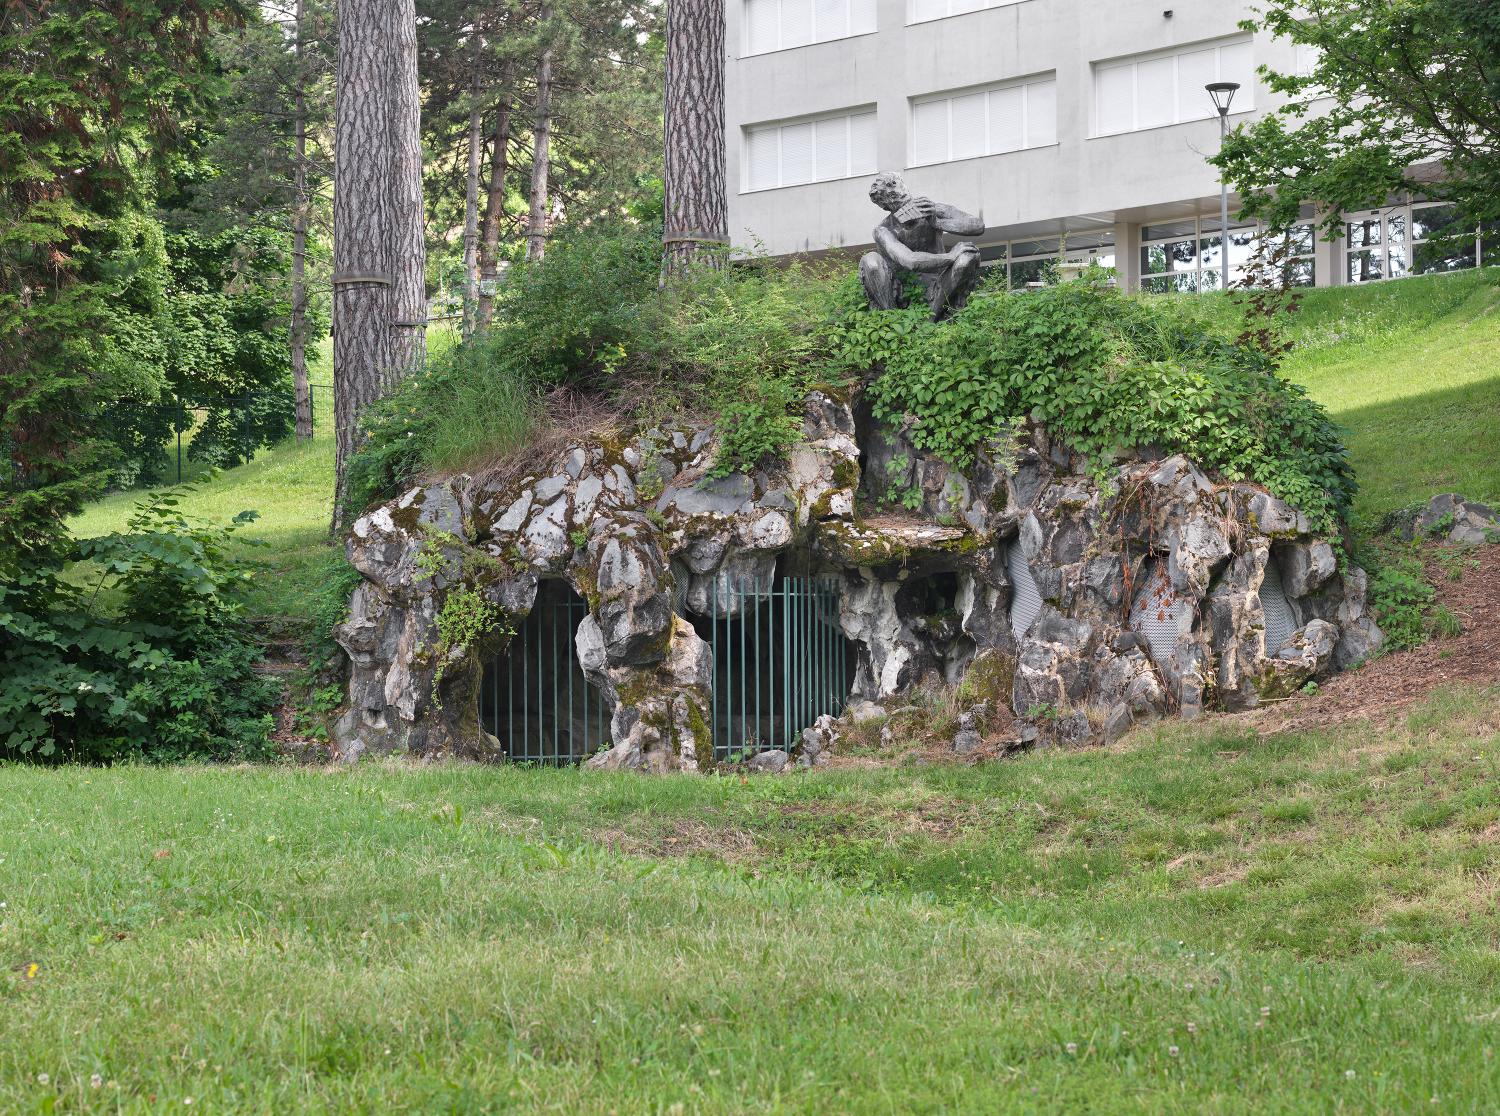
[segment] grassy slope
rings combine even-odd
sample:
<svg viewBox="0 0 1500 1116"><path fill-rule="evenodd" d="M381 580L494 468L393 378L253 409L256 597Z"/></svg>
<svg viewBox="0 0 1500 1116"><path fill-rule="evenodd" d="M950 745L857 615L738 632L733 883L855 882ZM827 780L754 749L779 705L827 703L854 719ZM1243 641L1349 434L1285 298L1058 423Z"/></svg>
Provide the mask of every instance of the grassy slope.
<svg viewBox="0 0 1500 1116"><path fill-rule="evenodd" d="M1363 491L1357 507L1366 522L1440 491L1457 491L1479 499L1500 498L1500 273L1500 268L1309 293L1293 334L1299 346L1285 365L1286 375L1304 384L1349 430L1348 442Z"/></svg>
<svg viewBox="0 0 1500 1116"><path fill-rule="evenodd" d="M1489 1112L1500 1108L1500 1070L1491 1047L1500 998L1496 881L1500 876L1500 693L1451 696L1389 733L1266 739L1174 728L1110 750L1044 754L977 768L831 772L776 779L617 776L509 768L208 769L76 771L0 768L0 830L10 834L0 873L0 1110L107 1109L262 1112L1235 1112Z"/></svg>

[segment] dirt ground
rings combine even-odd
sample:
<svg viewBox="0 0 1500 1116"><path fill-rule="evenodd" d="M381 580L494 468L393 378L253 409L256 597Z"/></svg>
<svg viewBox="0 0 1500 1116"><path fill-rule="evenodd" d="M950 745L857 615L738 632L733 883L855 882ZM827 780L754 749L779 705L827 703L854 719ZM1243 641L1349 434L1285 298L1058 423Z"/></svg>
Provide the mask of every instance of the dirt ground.
<svg viewBox="0 0 1500 1116"><path fill-rule="evenodd" d="M1311 729L1355 721L1390 722L1430 695L1446 687L1500 684L1500 545L1487 545L1464 551L1432 547L1426 557L1427 574L1437 593L1437 604L1449 608L1458 618L1462 629L1456 636L1434 637L1416 649L1383 654L1365 665L1331 678L1313 695L1298 695L1234 717L1265 733Z"/></svg>

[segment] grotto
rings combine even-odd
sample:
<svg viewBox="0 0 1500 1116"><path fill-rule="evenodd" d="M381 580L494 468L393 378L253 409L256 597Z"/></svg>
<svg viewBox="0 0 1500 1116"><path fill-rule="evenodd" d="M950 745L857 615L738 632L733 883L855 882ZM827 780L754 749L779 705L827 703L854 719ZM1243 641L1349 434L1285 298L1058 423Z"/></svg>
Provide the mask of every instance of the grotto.
<svg viewBox="0 0 1500 1116"><path fill-rule="evenodd" d="M715 476L715 431L708 425L584 436L518 477L453 476L413 488L356 520L346 547L362 579L337 637L349 657L348 697L331 732L340 757L382 753L560 763L661 772L695 771L742 759L763 770L824 762L846 711L877 712L917 688L957 685L984 659L1004 688L981 696L1012 713L1014 746L1081 745L1114 739L1142 720L1248 708L1285 695L1374 653L1383 638L1366 609L1366 577L1297 510L1255 484L1215 482L1186 458L1141 451L1120 455L1103 477L1036 421L1021 425L1011 445L984 448L962 472L873 421L859 399L817 389L806 395L800 443L778 467Z"/></svg>

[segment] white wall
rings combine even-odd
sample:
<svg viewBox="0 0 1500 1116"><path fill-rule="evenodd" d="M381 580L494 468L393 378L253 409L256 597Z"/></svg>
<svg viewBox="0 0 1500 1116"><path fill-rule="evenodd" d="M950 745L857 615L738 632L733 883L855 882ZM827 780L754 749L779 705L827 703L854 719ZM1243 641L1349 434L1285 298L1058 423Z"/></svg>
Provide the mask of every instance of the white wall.
<svg viewBox="0 0 1500 1116"><path fill-rule="evenodd" d="M983 215L989 229L986 240L1095 226L1105 228L1217 209L1218 178L1204 158L1218 150L1218 122L1210 120L1092 139L1093 62L1235 35L1238 22L1252 14L1249 0L1031 0L908 27L907 0L878 0L877 33L741 59L742 0L727 0L729 63L726 97L729 160L730 234L738 246L760 244L772 254L867 245L880 213L867 199L868 177L745 193L742 164L742 126L869 104L877 105L879 166L904 172L913 189ZM923 95L1056 71L1058 145L907 170L909 162L910 98ZM1285 71L1296 65L1291 44L1256 39L1255 62ZM1264 111L1272 99L1264 87L1254 90L1255 107Z"/></svg>

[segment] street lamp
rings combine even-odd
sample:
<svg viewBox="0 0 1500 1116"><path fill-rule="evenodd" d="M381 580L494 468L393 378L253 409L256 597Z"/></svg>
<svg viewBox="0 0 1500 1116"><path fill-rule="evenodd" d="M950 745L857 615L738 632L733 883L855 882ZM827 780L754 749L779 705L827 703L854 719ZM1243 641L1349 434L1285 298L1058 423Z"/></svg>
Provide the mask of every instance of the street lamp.
<svg viewBox="0 0 1500 1116"><path fill-rule="evenodd" d="M1221 127L1221 153L1227 136L1227 120L1234 97L1241 86L1236 82L1213 82L1205 86L1219 116ZM1221 208L1220 245L1221 257L1220 275L1221 289L1227 289L1229 280L1228 190L1222 167L1220 171L1221 187Z"/></svg>

